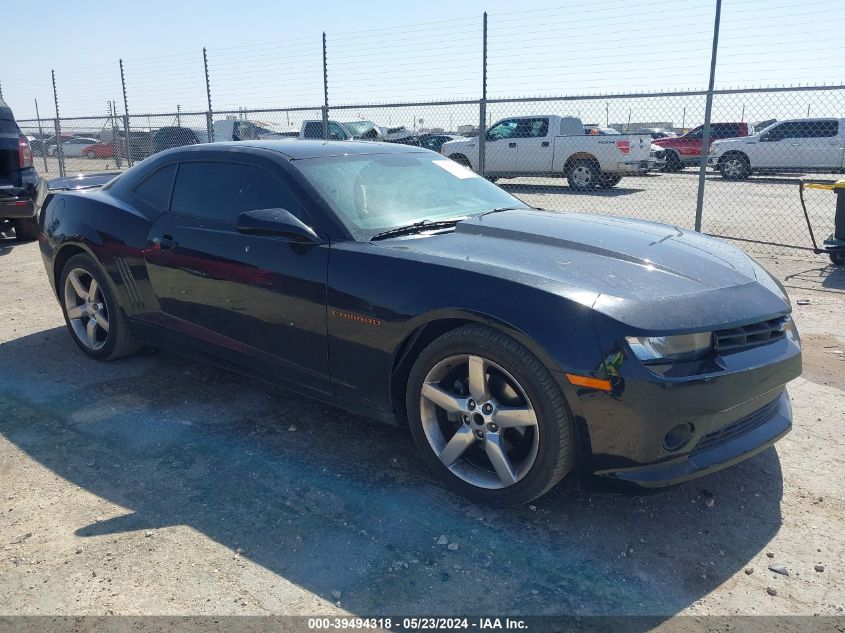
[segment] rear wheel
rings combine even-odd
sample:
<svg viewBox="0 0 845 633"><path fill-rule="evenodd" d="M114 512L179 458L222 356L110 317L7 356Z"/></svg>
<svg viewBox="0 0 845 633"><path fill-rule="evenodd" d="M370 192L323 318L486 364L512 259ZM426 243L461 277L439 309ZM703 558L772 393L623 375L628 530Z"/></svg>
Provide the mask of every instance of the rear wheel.
<svg viewBox="0 0 845 633"><path fill-rule="evenodd" d="M730 180L741 180L747 178L750 174L750 167L748 159L744 155L738 154L733 154L724 157L719 163L719 170L723 178Z"/></svg>
<svg viewBox="0 0 845 633"><path fill-rule="evenodd" d="M88 254L78 254L70 258L64 266L59 285L60 301L67 326L80 349L90 357L99 360L110 360L130 355L142 347L130 331L127 320L107 278L95 261Z"/></svg>
<svg viewBox="0 0 845 633"><path fill-rule="evenodd" d="M585 191L595 189L600 183L600 171L599 166L595 161L587 159L580 159L572 162L566 173L570 188L580 191Z"/></svg>
<svg viewBox="0 0 845 633"><path fill-rule="evenodd" d="M615 186L621 182L622 176L617 174L601 173L599 177L599 188L611 188Z"/></svg>
<svg viewBox="0 0 845 633"><path fill-rule="evenodd" d="M14 226L16 239L20 241L32 241L37 239L39 231L38 218L36 217L32 217L30 218L22 218L14 220Z"/></svg>
<svg viewBox="0 0 845 633"><path fill-rule="evenodd" d="M525 503L545 493L570 471L573 465L573 424L562 395L548 371L525 347L503 333L479 325L468 325L446 333L434 341L422 352L412 368L407 386L406 403L411 431L426 463L456 492L477 500L507 506Z"/></svg>
<svg viewBox="0 0 845 633"><path fill-rule="evenodd" d="M86 154L87 158L92 159L96 158L96 153L93 151L87 151Z"/></svg>

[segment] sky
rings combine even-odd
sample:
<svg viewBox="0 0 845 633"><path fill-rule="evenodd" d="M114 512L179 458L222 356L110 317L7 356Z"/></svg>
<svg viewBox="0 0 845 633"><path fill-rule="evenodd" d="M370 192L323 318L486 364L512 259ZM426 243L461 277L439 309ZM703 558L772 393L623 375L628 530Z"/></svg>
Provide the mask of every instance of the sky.
<svg viewBox="0 0 845 633"><path fill-rule="evenodd" d="M326 31L330 106L480 98L482 85L482 12L488 11L488 98L560 95L587 95L703 89L708 80L715 0L611 0L591 2L484 0L408 2L373 1L312 3L229 1L76 2L0 0L0 10L35 36L24 46L7 46L0 59L0 87L19 119L34 117L36 98L42 118L56 116L50 73L55 70L60 116L106 116L108 100L115 100L117 113L124 114L119 59L123 59L129 114L169 113L164 117L149 117L149 126L170 123L174 113L202 112L208 109L202 48L206 46L213 109L319 107L323 103L322 32ZM845 83L845 39L841 35L841 0L723 0L716 87ZM698 96L490 105L488 118L535 113L578 114L591 123L667 122L688 127L702 122L704 100ZM841 90L816 93L775 93L715 99L714 115L751 121L792 116L845 116L845 96ZM478 121L477 105L353 108L333 110L332 119L369 118L386 125L453 127ZM291 127L321 114L315 110L281 111L249 116ZM180 124L204 128L203 115L179 114Z"/></svg>

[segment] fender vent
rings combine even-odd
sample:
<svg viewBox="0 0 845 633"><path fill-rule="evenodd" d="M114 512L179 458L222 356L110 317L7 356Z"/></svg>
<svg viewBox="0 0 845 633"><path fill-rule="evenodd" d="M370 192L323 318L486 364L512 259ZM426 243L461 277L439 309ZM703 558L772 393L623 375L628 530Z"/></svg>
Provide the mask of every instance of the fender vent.
<svg viewBox="0 0 845 633"><path fill-rule="evenodd" d="M127 298L133 308L142 309L144 305L133 276L129 265L124 258L118 258L114 260L117 269L119 273L125 289Z"/></svg>

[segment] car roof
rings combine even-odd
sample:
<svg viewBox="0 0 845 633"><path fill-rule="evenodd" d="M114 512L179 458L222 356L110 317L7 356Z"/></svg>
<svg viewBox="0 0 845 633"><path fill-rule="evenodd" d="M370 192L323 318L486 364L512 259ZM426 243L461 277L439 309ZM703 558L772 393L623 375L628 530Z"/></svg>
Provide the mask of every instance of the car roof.
<svg viewBox="0 0 845 633"><path fill-rule="evenodd" d="M251 147L273 151L283 155L291 160L335 156L398 153L419 153L431 151L421 148L402 144L365 141L334 141L295 139L276 139L226 142L206 144L191 146L197 150L204 149L239 147Z"/></svg>

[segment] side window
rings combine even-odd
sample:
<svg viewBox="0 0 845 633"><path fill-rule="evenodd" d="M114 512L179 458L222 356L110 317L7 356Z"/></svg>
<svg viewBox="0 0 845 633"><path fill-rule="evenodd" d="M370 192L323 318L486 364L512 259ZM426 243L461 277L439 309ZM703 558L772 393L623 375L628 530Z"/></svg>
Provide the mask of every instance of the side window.
<svg viewBox="0 0 845 633"><path fill-rule="evenodd" d="M803 127L801 136L805 138L834 137L838 134L838 120L822 120L820 121L811 121L806 123Z"/></svg>
<svg viewBox="0 0 845 633"><path fill-rule="evenodd" d="M335 122L329 122L329 135L331 139L338 140L347 140L348 136L345 132L343 128ZM320 137L322 137L322 128L320 132Z"/></svg>
<svg viewBox="0 0 845 633"><path fill-rule="evenodd" d="M703 126L694 129L687 134L685 138L694 139L703 139Z"/></svg>
<svg viewBox="0 0 845 633"><path fill-rule="evenodd" d="M499 140L516 136L519 120L511 119L513 120L505 120L498 123L488 130L488 137L492 140Z"/></svg>
<svg viewBox="0 0 845 633"><path fill-rule="evenodd" d="M176 170L176 164L171 164L161 168L146 178L134 188L133 193L137 197L151 207L160 211L166 210L169 206Z"/></svg>
<svg viewBox="0 0 845 633"><path fill-rule="evenodd" d="M740 126L737 124L715 124L712 128L712 137L721 139L728 138L733 138L740 135Z"/></svg>
<svg viewBox="0 0 845 633"><path fill-rule="evenodd" d="M296 215L301 215L301 209L296 199L281 182L265 171L257 167L232 163L197 163L181 163L177 176L171 204L171 212L219 221L231 224L241 212L267 208L284 208Z"/></svg>
<svg viewBox="0 0 845 633"><path fill-rule="evenodd" d="M796 122L785 122L771 129L767 135L767 141L774 142L791 138L796 138L801 136L800 124Z"/></svg>
<svg viewBox="0 0 845 633"><path fill-rule="evenodd" d="M317 139L322 138L322 123L315 121L311 121L306 123L304 133L305 138L313 139Z"/></svg>
<svg viewBox="0 0 845 633"><path fill-rule="evenodd" d="M547 118L537 118L529 121L529 137L546 137L548 133L549 121Z"/></svg>

